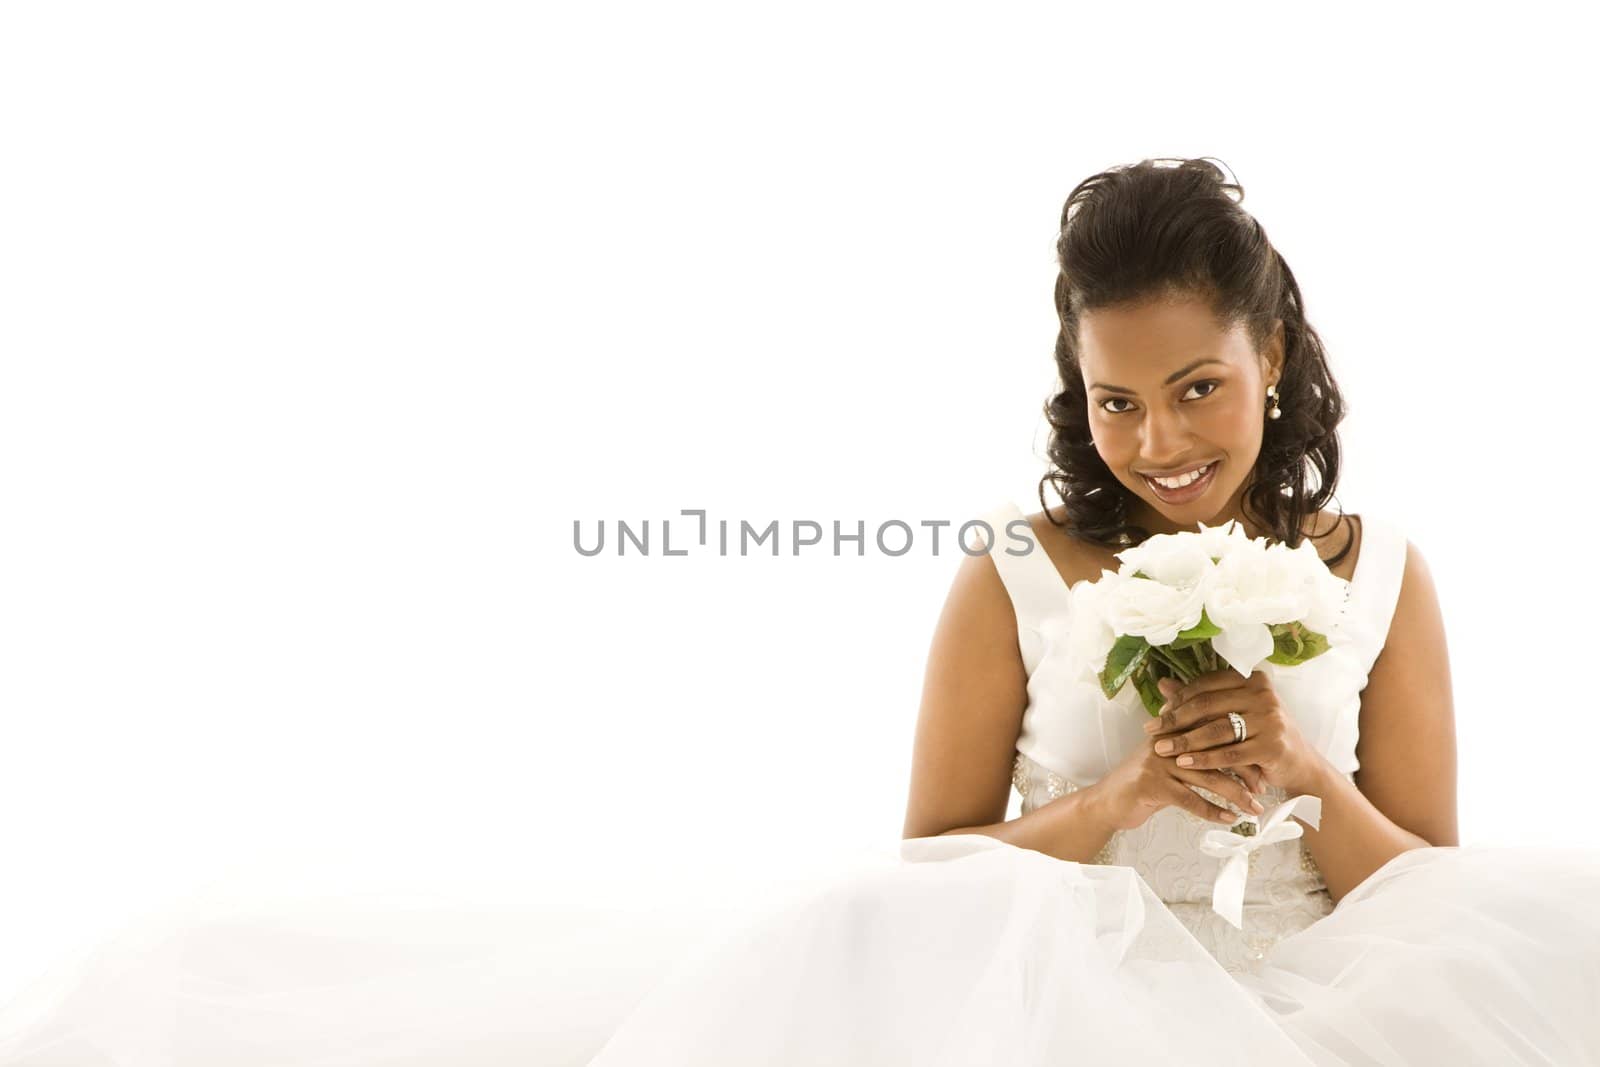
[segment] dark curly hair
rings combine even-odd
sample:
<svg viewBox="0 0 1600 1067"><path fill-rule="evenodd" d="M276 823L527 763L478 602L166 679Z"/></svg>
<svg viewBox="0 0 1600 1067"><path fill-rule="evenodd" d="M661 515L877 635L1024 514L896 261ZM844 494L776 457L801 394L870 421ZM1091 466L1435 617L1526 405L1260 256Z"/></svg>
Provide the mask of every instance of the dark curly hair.
<svg viewBox="0 0 1600 1067"><path fill-rule="evenodd" d="M1243 187L1206 159L1149 159L1097 173L1081 182L1065 201L1057 247L1059 270L1054 296L1060 325L1055 354L1060 390L1046 402L1051 470L1038 484L1045 517L1071 535L1115 550L1143 542L1151 532L1129 522L1128 507L1136 498L1106 466L1091 438L1086 390L1079 364L1078 325L1084 312L1179 295L1200 296L1227 328L1243 323L1258 353L1282 320L1285 349L1277 400L1282 416L1265 420L1261 450L1242 504L1272 539L1298 547L1304 522L1333 498L1340 468L1337 428L1345 413L1343 399L1329 371L1322 342L1306 319L1298 282L1258 221L1241 207ZM1066 521L1058 523L1045 500L1045 485L1053 485L1065 505ZM1341 561L1353 543L1353 535L1328 565ZM1318 473L1316 490L1306 488L1310 468Z"/></svg>

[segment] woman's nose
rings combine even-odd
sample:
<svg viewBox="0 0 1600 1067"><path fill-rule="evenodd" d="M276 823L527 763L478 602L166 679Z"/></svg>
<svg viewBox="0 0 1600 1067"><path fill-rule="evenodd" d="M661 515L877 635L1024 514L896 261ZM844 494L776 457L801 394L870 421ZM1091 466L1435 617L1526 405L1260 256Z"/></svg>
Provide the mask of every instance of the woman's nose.
<svg viewBox="0 0 1600 1067"><path fill-rule="evenodd" d="M1182 419L1177 415L1158 412L1153 414L1144 422L1141 446L1141 460L1148 467L1162 467L1170 461L1181 460L1188 452L1187 443L1188 435Z"/></svg>

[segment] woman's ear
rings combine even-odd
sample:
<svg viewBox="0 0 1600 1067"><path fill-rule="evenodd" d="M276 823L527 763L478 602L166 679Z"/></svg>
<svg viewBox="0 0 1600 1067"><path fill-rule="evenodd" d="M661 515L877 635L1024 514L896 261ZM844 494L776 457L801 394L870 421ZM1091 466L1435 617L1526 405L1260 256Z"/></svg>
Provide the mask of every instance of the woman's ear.
<svg viewBox="0 0 1600 1067"><path fill-rule="evenodd" d="M1269 335L1265 350L1261 355L1263 366L1263 379L1269 384L1275 384L1281 380L1285 353L1285 331L1282 319L1275 319L1272 331Z"/></svg>

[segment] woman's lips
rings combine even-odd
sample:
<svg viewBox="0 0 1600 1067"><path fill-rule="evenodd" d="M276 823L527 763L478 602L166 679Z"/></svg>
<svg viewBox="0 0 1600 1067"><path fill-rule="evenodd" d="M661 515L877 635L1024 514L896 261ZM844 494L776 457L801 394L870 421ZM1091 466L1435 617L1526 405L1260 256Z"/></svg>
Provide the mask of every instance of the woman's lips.
<svg viewBox="0 0 1600 1067"><path fill-rule="evenodd" d="M1207 465L1204 473L1200 478L1181 488L1173 489L1160 485L1148 476L1140 475L1163 502L1177 504L1186 503L1202 495L1213 481L1220 462L1214 460Z"/></svg>

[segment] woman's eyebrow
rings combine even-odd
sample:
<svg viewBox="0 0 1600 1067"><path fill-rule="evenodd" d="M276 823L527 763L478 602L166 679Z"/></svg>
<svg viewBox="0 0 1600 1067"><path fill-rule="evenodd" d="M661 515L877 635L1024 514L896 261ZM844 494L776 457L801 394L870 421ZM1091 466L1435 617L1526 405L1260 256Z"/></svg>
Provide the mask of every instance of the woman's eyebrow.
<svg viewBox="0 0 1600 1067"><path fill-rule="evenodd" d="M1170 375L1162 384L1171 385L1196 368L1208 363L1226 364L1223 360L1212 358L1202 358L1191 363ZM1093 383L1090 387L1118 393L1137 395L1136 390L1100 383Z"/></svg>

